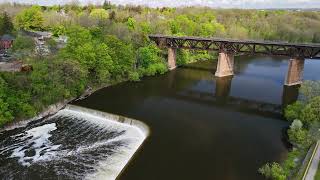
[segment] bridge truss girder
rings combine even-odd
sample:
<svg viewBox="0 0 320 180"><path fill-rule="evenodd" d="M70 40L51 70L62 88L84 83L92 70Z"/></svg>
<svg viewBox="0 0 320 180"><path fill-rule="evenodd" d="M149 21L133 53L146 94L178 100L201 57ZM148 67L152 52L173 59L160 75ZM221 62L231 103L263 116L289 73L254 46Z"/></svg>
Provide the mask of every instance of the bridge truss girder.
<svg viewBox="0 0 320 180"><path fill-rule="evenodd" d="M204 50L209 51L214 51L223 52L242 55L255 55L260 54L264 55L281 56L287 56L287 57L304 59L305 58L316 59L320 59L320 45L310 44L312 45L304 44L293 44L287 43L267 42L249 41L227 40L199 38L176 37L156 35L154 36L148 36L151 40L155 41L158 46L163 47L178 49Z"/></svg>

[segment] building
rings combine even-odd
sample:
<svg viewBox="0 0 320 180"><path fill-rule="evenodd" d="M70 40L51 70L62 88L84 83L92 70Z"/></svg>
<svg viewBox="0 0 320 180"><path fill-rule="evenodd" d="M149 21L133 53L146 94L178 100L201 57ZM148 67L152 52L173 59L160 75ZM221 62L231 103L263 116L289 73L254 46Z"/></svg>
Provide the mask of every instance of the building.
<svg viewBox="0 0 320 180"><path fill-rule="evenodd" d="M14 37L8 34L3 35L0 39L0 49L8 49L12 47L14 39Z"/></svg>

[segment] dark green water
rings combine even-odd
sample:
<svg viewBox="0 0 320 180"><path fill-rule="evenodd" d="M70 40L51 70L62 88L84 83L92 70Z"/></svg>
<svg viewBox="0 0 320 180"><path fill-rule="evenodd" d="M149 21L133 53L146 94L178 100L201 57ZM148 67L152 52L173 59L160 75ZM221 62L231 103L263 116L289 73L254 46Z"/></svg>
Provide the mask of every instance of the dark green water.
<svg viewBox="0 0 320 180"><path fill-rule="evenodd" d="M201 62L191 65L194 68L179 68L164 75L145 79L137 83L124 83L103 89L95 93L87 99L74 103L81 106L135 118L144 122L151 128L151 135L118 179L138 180L191 179L223 179L228 180L239 179L248 180L264 179L257 172L258 168L267 162L275 161L280 162L284 160L288 151L288 145L283 134L288 123L281 118L281 106L295 101L298 97L298 87L287 88L283 86L286 73L288 60L268 57L237 57L235 61L235 76L231 78L216 79L214 75L215 63ZM319 78L320 61L307 61L305 67L305 79L315 80Z"/></svg>

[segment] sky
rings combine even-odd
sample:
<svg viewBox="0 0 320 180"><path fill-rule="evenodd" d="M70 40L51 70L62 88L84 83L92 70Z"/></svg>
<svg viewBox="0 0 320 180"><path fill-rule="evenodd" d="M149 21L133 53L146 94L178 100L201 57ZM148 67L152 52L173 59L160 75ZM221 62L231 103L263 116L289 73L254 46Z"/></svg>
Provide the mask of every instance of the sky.
<svg viewBox="0 0 320 180"><path fill-rule="evenodd" d="M213 7L220 8L256 8L260 9L271 8L320 8L320 0L109 0L114 4L119 4L126 5L124 4L146 5L152 7L159 7L168 6L172 7L189 6L197 5ZM64 4L75 0L0 0L0 2L16 2L30 4L48 5L59 4ZM95 4L100 4L105 0L76 0L84 4L90 3Z"/></svg>

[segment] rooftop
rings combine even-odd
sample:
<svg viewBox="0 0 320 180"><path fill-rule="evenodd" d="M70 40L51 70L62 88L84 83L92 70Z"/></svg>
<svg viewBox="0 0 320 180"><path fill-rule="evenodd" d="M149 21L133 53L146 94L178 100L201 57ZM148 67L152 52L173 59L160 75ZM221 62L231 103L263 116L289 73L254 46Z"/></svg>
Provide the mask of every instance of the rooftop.
<svg viewBox="0 0 320 180"><path fill-rule="evenodd" d="M1 39L1 40L6 41L11 41L15 39L14 37L8 34L6 34L2 36Z"/></svg>

